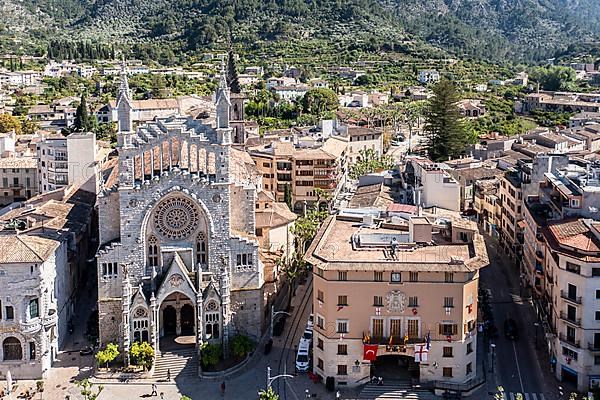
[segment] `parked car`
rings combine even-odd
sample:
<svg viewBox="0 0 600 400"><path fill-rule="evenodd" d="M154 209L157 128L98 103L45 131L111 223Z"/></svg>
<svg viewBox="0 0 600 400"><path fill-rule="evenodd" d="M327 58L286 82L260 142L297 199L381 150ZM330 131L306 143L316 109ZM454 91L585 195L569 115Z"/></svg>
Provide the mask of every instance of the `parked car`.
<svg viewBox="0 0 600 400"><path fill-rule="evenodd" d="M309 370L310 358L309 352L310 344L307 340L301 339L299 344L297 353L296 358L296 370L300 372L305 372Z"/></svg>
<svg viewBox="0 0 600 400"><path fill-rule="evenodd" d="M308 327L312 329L314 325L314 314L311 313L309 316L307 324L307 328Z"/></svg>
<svg viewBox="0 0 600 400"><path fill-rule="evenodd" d="M511 318L509 318L505 320L504 325L504 329L505 337L510 340L517 340L518 338L518 328L516 322Z"/></svg>
<svg viewBox="0 0 600 400"><path fill-rule="evenodd" d="M302 338L303 339L309 342L309 343L312 342L313 332L312 327L307 327L304 332Z"/></svg>

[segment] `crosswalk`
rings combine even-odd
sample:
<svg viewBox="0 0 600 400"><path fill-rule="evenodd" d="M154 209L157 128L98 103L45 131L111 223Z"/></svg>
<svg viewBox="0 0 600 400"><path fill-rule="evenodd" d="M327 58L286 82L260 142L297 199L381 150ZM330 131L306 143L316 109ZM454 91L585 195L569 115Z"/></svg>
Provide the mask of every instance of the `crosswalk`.
<svg viewBox="0 0 600 400"><path fill-rule="evenodd" d="M538 393L516 393L511 392L507 393L503 393L502 398L504 400L545 400L544 394Z"/></svg>
<svg viewBox="0 0 600 400"><path fill-rule="evenodd" d="M383 385L379 385L368 383L362 390L359 397L361 399L366 399L389 400L396 399L419 400L435 400L440 398L428 391L420 389L414 389L409 383L391 382L387 382Z"/></svg>

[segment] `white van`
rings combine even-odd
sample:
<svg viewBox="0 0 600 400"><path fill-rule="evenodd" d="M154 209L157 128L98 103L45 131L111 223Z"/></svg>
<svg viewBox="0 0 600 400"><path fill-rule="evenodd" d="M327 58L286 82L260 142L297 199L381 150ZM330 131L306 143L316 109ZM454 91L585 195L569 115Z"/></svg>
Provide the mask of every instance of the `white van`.
<svg viewBox="0 0 600 400"><path fill-rule="evenodd" d="M299 345L296 357L296 370L301 372L305 372L309 370L309 362L310 358L309 351L310 344L308 340L301 339Z"/></svg>

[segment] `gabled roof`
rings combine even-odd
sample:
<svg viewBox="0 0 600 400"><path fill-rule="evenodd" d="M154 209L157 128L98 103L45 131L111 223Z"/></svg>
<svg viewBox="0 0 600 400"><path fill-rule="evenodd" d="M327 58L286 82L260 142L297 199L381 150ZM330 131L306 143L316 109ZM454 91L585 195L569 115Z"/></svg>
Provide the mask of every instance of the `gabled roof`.
<svg viewBox="0 0 600 400"><path fill-rule="evenodd" d="M41 263L46 261L60 245L59 241L32 235L0 235L0 264L4 263L8 264L13 263Z"/></svg>

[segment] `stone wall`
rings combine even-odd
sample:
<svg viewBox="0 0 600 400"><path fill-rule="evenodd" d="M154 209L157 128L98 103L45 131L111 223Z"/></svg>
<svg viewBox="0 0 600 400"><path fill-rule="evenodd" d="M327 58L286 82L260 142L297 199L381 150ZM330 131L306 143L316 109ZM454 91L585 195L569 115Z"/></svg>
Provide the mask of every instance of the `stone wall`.
<svg viewBox="0 0 600 400"><path fill-rule="evenodd" d="M119 192L113 191L104 196L99 196L98 199L99 225L99 241L101 245L119 238L120 232L119 196Z"/></svg>
<svg viewBox="0 0 600 400"><path fill-rule="evenodd" d="M262 334L263 296L263 288L256 290L244 290L232 291L231 298L232 309L235 313L232 320L236 331L258 340Z"/></svg>
<svg viewBox="0 0 600 400"><path fill-rule="evenodd" d="M116 343L121 347L122 339L122 303L121 299L103 299L98 301L99 321L100 347L104 348L107 343Z"/></svg>

